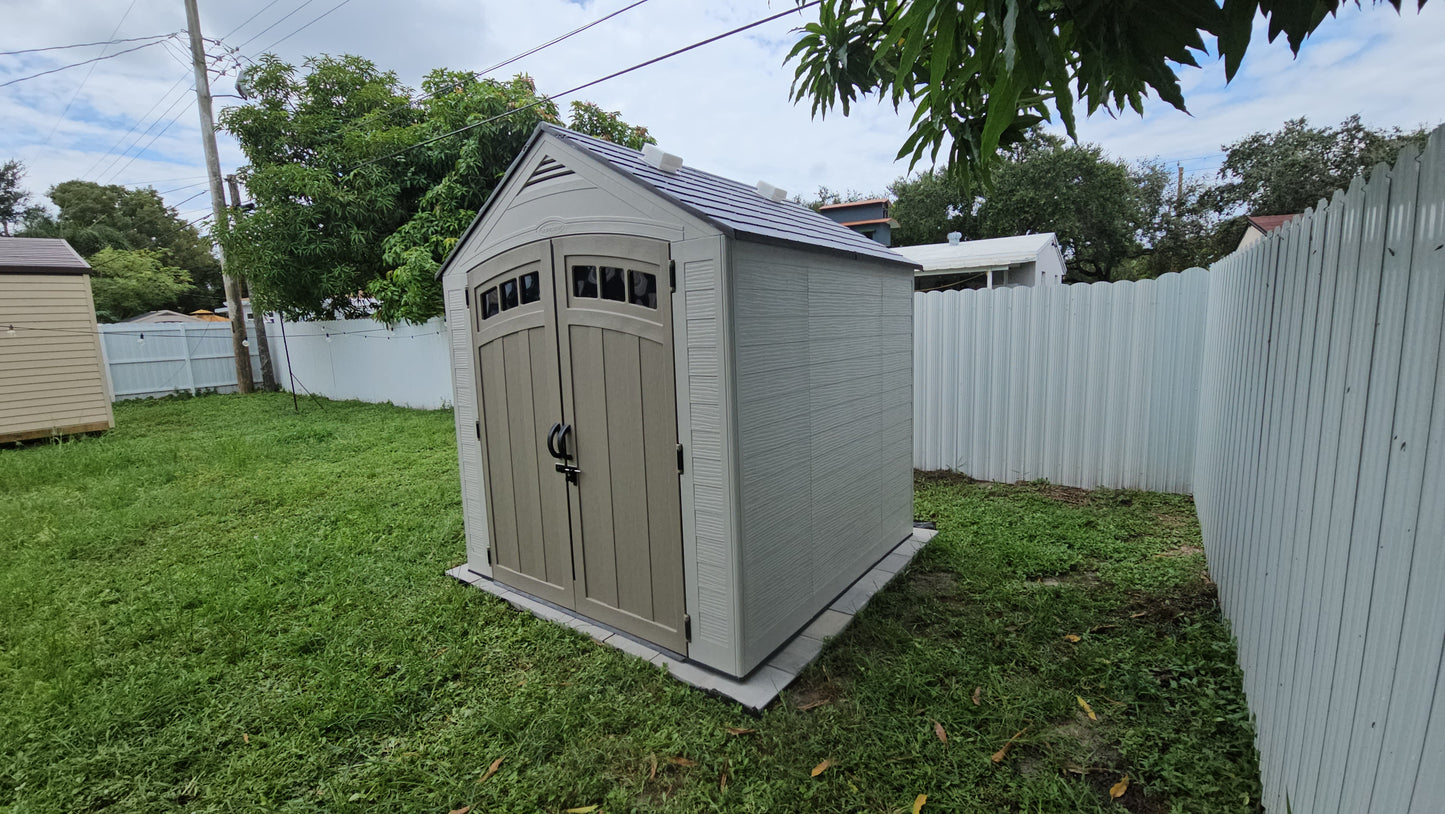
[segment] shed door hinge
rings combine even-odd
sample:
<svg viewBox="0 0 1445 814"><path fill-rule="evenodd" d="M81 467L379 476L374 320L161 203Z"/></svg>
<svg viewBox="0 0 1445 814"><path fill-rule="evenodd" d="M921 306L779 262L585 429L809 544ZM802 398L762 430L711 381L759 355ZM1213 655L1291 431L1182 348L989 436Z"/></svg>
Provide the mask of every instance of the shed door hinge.
<svg viewBox="0 0 1445 814"><path fill-rule="evenodd" d="M486 551L487 562L490 567L493 564L492 553L489 547Z"/></svg>
<svg viewBox="0 0 1445 814"><path fill-rule="evenodd" d="M689 614L684 614L683 620L684 628L684 634L687 641L691 642L692 638L692 626L691 619Z"/></svg>
<svg viewBox="0 0 1445 814"><path fill-rule="evenodd" d="M477 440L480 440L480 420L475 423L475 432Z"/></svg>
<svg viewBox="0 0 1445 814"><path fill-rule="evenodd" d="M676 447L677 459L677 470L679 474L684 474L684 449L683 445L679 443Z"/></svg>
<svg viewBox="0 0 1445 814"><path fill-rule="evenodd" d="M468 309L472 308L471 307L471 288L467 287L465 290L465 304Z"/></svg>
<svg viewBox="0 0 1445 814"><path fill-rule="evenodd" d="M674 292L676 291L676 260L669 260L669 280L670 290Z"/></svg>

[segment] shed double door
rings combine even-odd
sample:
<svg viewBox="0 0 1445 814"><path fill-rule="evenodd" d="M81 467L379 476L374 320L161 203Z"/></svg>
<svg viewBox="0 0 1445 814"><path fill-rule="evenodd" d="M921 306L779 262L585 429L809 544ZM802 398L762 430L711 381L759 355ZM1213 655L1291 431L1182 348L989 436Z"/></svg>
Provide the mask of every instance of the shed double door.
<svg viewBox="0 0 1445 814"><path fill-rule="evenodd" d="M511 249L468 272L487 503L494 576L506 584L673 650L685 653L682 546L668 246L664 242L621 236L584 236L542 241Z"/></svg>

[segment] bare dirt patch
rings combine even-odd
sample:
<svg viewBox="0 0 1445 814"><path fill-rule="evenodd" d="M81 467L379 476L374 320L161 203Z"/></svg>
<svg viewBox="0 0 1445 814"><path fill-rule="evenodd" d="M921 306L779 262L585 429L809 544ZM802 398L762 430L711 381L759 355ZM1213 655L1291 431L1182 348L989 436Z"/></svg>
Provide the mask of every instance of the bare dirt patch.
<svg viewBox="0 0 1445 814"><path fill-rule="evenodd" d="M909 582L914 591L922 595L942 599L951 599L956 597L958 590L958 578L955 573L948 571L920 571L909 573Z"/></svg>
<svg viewBox="0 0 1445 814"><path fill-rule="evenodd" d="M1189 544L1182 544L1178 546L1156 554L1153 556L1162 558L1173 557L1181 557L1204 553L1204 549L1200 546Z"/></svg>
<svg viewBox="0 0 1445 814"><path fill-rule="evenodd" d="M1205 575L1201 575L1201 579L1184 583L1165 594L1136 595L1125 610L1129 618L1158 622L1168 622L1180 617L1217 612L1218 598L1217 586Z"/></svg>

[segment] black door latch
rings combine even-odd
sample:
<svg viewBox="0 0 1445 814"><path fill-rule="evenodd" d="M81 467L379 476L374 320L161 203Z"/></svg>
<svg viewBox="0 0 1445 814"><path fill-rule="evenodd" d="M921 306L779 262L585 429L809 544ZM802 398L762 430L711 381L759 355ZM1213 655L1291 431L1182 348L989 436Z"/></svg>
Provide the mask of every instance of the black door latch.
<svg viewBox="0 0 1445 814"><path fill-rule="evenodd" d="M572 484L578 484L578 476L581 472L580 468L564 463L557 463L555 466L557 472L563 473L567 481Z"/></svg>

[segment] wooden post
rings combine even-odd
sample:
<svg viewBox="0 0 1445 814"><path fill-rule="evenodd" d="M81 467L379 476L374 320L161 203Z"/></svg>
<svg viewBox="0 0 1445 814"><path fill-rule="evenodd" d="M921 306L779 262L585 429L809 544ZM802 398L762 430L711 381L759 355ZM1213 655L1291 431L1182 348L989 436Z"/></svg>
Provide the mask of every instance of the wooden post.
<svg viewBox="0 0 1445 814"><path fill-rule="evenodd" d="M252 308L252 318L261 370L262 388L267 391L277 391L277 386L264 317L262 310L258 308L248 281L246 281L246 295L251 298ZM241 204L238 181L235 175L227 175L226 180L230 193L232 209L239 215ZM244 279L244 275L237 274L237 279Z"/></svg>
<svg viewBox="0 0 1445 814"><path fill-rule="evenodd" d="M195 85L214 220L211 232L220 227L226 216L226 207L214 130L209 80L196 0L184 0L195 76ZM224 247L220 249L223 281L232 332L232 344L239 392L244 394L253 392L253 377L239 281L226 271Z"/></svg>

